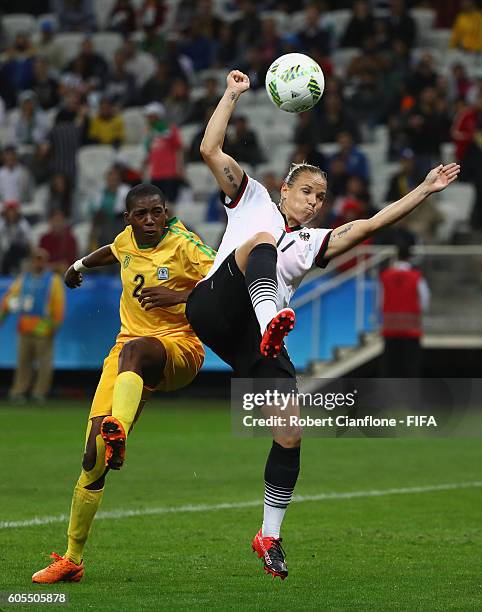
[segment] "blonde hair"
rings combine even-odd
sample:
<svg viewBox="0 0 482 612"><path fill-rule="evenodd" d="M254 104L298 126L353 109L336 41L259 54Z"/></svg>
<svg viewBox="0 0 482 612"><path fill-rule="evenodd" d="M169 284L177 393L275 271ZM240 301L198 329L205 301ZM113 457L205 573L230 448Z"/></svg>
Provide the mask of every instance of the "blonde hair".
<svg viewBox="0 0 482 612"><path fill-rule="evenodd" d="M284 183L289 187L291 187L299 176L302 173L306 171L312 174L319 174L327 182L327 177L326 173L317 166L303 162L300 163L292 163L290 167L287 175L284 179Z"/></svg>

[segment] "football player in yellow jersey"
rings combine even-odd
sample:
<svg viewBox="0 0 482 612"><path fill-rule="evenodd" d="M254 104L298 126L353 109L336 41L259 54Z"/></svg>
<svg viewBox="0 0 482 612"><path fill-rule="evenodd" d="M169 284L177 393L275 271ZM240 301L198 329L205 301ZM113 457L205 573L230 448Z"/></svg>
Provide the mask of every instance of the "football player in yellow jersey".
<svg viewBox="0 0 482 612"><path fill-rule="evenodd" d="M147 183L132 188L126 198L126 229L117 236L112 244L104 246L73 264L65 273L65 282L70 289L81 285L83 271L119 262L123 289L120 304L121 328L114 346L105 360L89 416L81 475L74 489L68 532L68 547L64 557L52 552L54 561L47 567L34 574L32 580L37 583L53 583L63 581L79 581L83 575L83 552L93 519L102 499L105 477L109 469L120 469L124 460L126 438L151 391L158 389L166 391L174 390L189 384L199 371L204 359L203 346L192 330L185 316L185 304L180 302L178 292L188 295L199 280L206 276L216 254L175 218L168 220L164 196L158 188Z"/></svg>

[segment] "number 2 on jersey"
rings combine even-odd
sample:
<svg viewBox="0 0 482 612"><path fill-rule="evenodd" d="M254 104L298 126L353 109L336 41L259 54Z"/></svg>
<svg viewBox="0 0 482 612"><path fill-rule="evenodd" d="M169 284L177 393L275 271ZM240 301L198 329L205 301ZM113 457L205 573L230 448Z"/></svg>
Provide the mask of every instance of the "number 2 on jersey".
<svg viewBox="0 0 482 612"><path fill-rule="evenodd" d="M138 298L140 297L140 294L145 282L145 279L143 275L139 274L137 274L134 278L134 283L135 281L136 285L133 292L133 297Z"/></svg>

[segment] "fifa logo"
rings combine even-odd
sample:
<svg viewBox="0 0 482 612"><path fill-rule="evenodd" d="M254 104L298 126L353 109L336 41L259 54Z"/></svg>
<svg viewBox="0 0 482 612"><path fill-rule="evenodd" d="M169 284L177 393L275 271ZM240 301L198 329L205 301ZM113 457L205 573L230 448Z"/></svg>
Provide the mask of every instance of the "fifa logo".
<svg viewBox="0 0 482 612"><path fill-rule="evenodd" d="M301 240L305 241L309 241L310 237L310 234L307 232L300 232L299 236Z"/></svg>

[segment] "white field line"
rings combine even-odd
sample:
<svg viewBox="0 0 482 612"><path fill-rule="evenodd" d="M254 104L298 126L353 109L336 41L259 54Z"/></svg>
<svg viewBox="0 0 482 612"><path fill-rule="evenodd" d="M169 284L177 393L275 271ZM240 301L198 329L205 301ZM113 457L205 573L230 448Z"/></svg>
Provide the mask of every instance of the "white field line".
<svg viewBox="0 0 482 612"><path fill-rule="evenodd" d="M293 495L293 501L297 503L315 501L344 500L348 499L378 497L393 495L426 493L440 491L473 488L482 488L482 481L453 483L434 485L359 491L323 493L314 495ZM135 510L122 509L111 511L99 511L96 516L96 520L143 516L185 512L206 512L230 509L238 509L263 506L262 499L249 501L226 503L188 505L165 507L142 508ZM0 529L13 529L67 522L70 517L65 514L50 516L36 517L27 520L13 521L0 521Z"/></svg>

